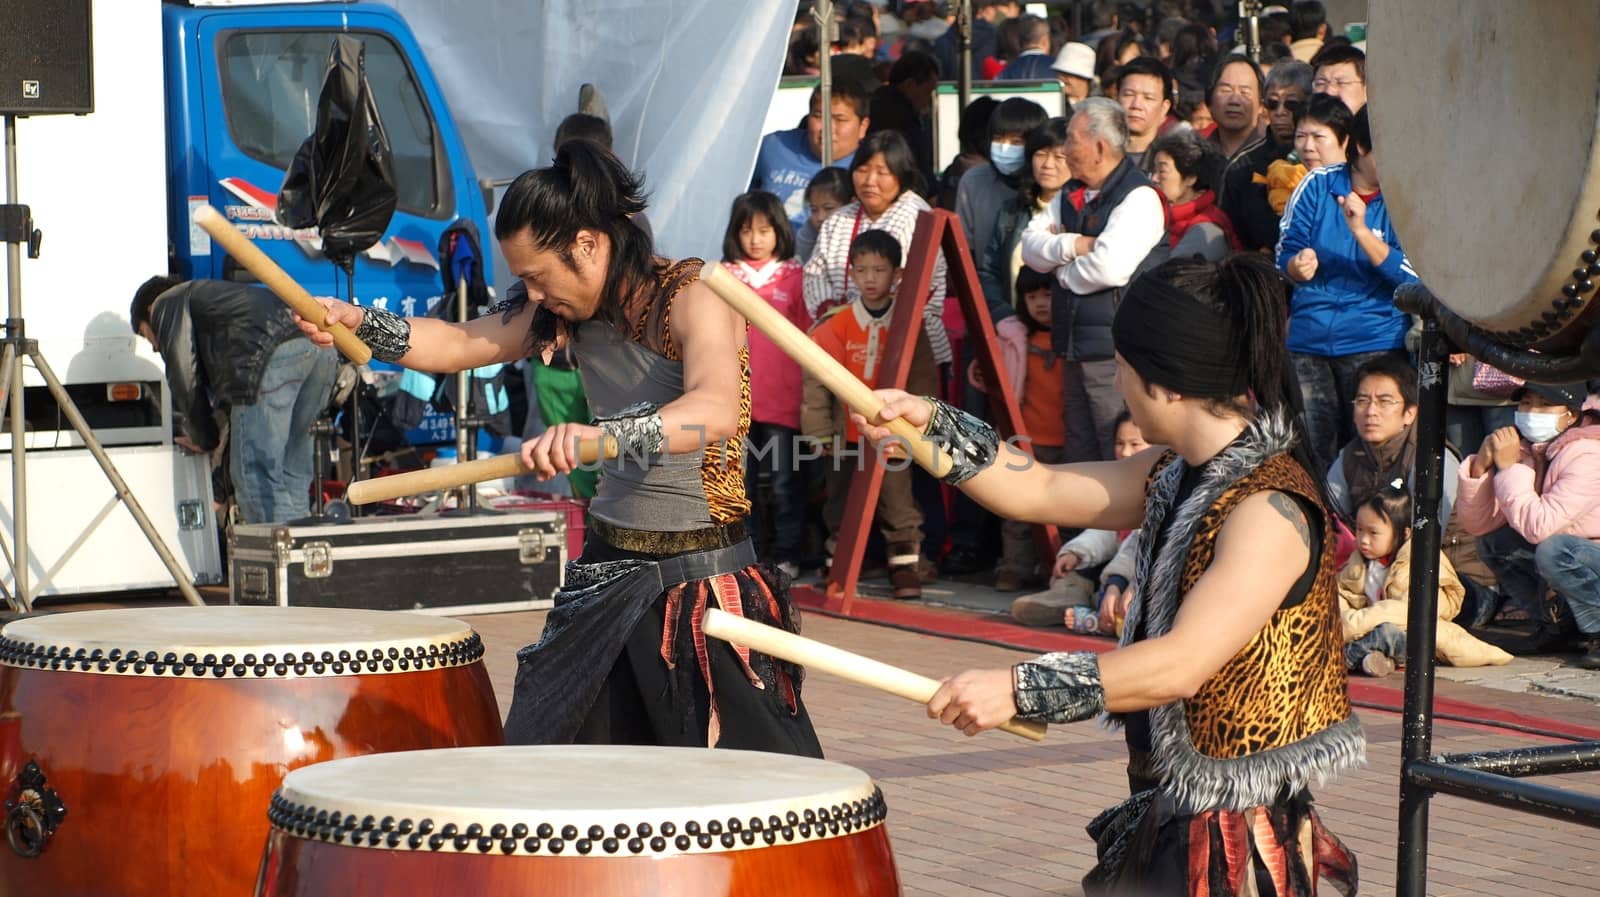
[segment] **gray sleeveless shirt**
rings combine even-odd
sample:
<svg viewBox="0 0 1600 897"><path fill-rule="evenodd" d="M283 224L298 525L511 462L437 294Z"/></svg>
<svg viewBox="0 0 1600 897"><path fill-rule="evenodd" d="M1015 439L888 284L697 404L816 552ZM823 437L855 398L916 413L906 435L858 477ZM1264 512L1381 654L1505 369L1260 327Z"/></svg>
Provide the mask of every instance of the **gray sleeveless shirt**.
<svg viewBox="0 0 1600 897"><path fill-rule="evenodd" d="M590 513L609 524L629 529L679 532L713 527L702 476L703 449L694 452L644 457L621 457L604 463ZM611 322L592 320L577 325L571 345L592 415L606 418L642 401L662 406L683 396L683 366L626 337Z"/></svg>

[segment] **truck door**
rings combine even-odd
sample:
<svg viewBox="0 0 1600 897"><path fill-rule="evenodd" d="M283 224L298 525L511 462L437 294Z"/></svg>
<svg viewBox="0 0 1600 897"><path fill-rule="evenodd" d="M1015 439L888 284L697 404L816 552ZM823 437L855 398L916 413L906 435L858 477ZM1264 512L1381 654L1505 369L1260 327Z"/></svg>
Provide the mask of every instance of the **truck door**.
<svg viewBox="0 0 1600 897"><path fill-rule="evenodd" d="M403 314L422 314L441 290L435 253L440 234L458 213L452 154L460 140L445 140L436 110L444 107L429 73L417 69L420 52L392 15L371 11L330 11L304 7L263 11L227 9L205 17L196 30L204 126L202 130L209 171L209 201L249 235L275 261L314 294L348 297L344 274L322 256L314 231L292 231L273 222L277 193L294 154L314 128L318 98L331 43L344 30L364 40L367 76L392 147L398 195L397 211L383 240L357 257L354 301ZM197 276L253 280L221 251L193 258Z"/></svg>

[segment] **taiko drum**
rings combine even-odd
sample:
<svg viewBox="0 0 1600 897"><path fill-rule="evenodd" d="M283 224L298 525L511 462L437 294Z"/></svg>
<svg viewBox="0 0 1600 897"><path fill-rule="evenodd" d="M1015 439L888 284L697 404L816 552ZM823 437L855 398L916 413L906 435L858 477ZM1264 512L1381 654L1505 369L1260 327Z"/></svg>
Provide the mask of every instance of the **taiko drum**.
<svg viewBox="0 0 1600 897"><path fill-rule="evenodd" d="M415 614L314 608L175 607L69 613L16 620L0 631L0 786L5 789L7 842L0 845L0 895L167 897L177 894L248 895L259 870L271 796L289 770L338 758L387 751L499 744L501 722L476 633L459 621Z"/></svg>
<svg viewBox="0 0 1600 897"><path fill-rule="evenodd" d="M884 798L865 772L822 760L729 750L616 746L518 746L366 756L320 764L289 773L272 802L272 826L257 888L258 897L369 893L400 897L441 894L634 897L677 893L697 897L890 897L901 893L885 827Z"/></svg>

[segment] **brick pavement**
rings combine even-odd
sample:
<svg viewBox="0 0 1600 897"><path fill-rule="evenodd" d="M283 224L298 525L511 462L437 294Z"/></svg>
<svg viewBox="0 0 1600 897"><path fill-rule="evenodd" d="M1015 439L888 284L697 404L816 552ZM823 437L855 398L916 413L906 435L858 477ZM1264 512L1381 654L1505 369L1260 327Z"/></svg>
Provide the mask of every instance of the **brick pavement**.
<svg viewBox="0 0 1600 897"><path fill-rule="evenodd" d="M863 768L882 786L890 806L889 829L906 897L960 897L1082 894L1078 881L1094 860L1083 826L1093 815L1126 795L1121 737L1089 724L1054 727L1044 743L1034 744L996 732L969 739L927 720L914 704L819 673L805 683L806 699L828 758ZM1428 891L1434 897L1559 897L1595 891L1600 872L1592 830L1449 797L1433 799ZM1326 823L1352 847L1359 859L1365 895L1393 893L1400 720L1396 714L1369 711L1362 713L1369 740L1368 765L1315 792ZM804 623L807 636L935 677L973 666L1005 666L1027 655L1019 652L808 614ZM487 643L486 661L503 711L509 704L517 648L537 638L543 615L522 613L468 618ZM1441 681L1441 697L1600 724L1600 707L1574 700L1528 696ZM1548 739L1457 723L1441 723L1435 730L1434 750L1439 753L1553 743ZM1600 773L1543 779L1546 783L1600 795Z"/></svg>

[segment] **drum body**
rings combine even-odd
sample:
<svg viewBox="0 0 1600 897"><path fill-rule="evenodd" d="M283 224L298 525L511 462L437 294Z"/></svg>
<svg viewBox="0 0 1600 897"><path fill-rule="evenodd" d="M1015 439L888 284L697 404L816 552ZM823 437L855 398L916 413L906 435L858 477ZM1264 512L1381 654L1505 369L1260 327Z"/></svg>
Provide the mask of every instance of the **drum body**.
<svg viewBox="0 0 1600 897"><path fill-rule="evenodd" d="M272 828L257 890L258 897L308 897L321 894L380 893L390 897L440 894L637 897L676 894L697 897L769 897L776 894L836 897L893 897L901 892L885 828L882 796L864 773L839 764L775 754L684 748L543 746L415 752L335 761L291 773L273 800Z"/></svg>
<svg viewBox="0 0 1600 897"><path fill-rule="evenodd" d="M311 763L374 752L500 743L500 717L474 632L457 621L411 614L300 608L181 607L72 613L16 621L0 632L0 783L7 787L9 845L0 843L0 895L246 895L254 884L267 831L270 798L286 772Z"/></svg>
<svg viewBox="0 0 1600 897"><path fill-rule="evenodd" d="M1594 36L1600 27L1600 5L1544 0L1510 3L1499 0L1458 0L1447 7L1410 0L1372 0L1368 14L1367 74L1371 128L1384 197L1402 245L1423 283L1452 311L1507 343L1555 351L1574 347L1593 323L1600 275L1600 107L1600 59L1594 52Z"/></svg>

